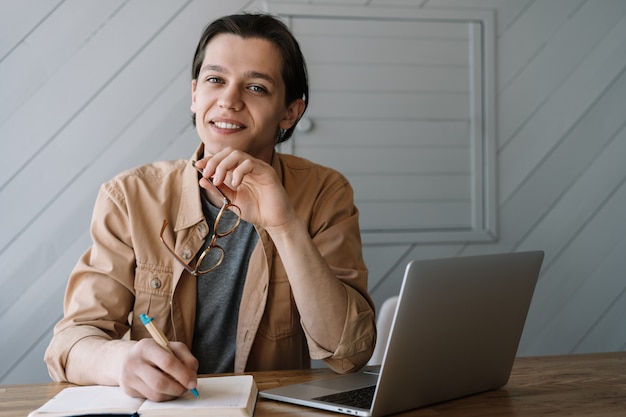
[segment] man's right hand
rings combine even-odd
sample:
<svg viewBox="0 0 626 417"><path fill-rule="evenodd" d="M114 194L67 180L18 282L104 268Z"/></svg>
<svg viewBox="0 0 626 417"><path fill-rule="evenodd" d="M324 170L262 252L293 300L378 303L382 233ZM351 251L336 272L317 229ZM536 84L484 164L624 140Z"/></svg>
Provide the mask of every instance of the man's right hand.
<svg viewBox="0 0 626 417"><path fill-rule="evenodd" d="M164 401L171 400L180 396L188 390L196 387L197 377L198 361L191 353L185 344L180 342L170 342L169 346L174 353L174 356L161 347L152 338L145 338L137 342L126 354L123 361L119 384L128 395L135 397L147 398L154 401Z"/></svg>

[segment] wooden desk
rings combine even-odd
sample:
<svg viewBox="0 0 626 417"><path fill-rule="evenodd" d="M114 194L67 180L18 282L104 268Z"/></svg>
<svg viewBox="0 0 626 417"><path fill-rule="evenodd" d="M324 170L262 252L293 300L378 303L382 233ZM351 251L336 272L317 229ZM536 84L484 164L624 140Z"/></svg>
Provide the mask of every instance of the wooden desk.
<svg viewBox="0 0 626 417"><path fill-rule="evenodd" d="M509 383L501 389L407 412L402 416L454 416L475 417L496 416L500 417L513 416L598 416L609 417L626 415L626 352L615 353L526 358L517 358ZM49 383L45 384L0 386L0 417L26 416L28 412L40 406L68 384ZM333 376L332 372L325 369L317 369L309 371L293 371L259 372L253 374L260 390L293 383ZM340 414L330 413L259 398L255 416L340 416Z"/></svg>

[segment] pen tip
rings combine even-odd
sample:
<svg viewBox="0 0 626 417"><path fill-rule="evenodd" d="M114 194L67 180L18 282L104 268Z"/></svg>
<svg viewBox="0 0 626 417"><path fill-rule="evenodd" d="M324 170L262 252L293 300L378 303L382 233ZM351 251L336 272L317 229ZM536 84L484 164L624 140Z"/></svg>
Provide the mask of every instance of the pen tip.
<svg viewBox="0 0 626 417"><path fill-rule="evenodd" d="M193 388L189 391L191 391L193 395L197 398L199 398L199 394L196 388Z"/></svg>

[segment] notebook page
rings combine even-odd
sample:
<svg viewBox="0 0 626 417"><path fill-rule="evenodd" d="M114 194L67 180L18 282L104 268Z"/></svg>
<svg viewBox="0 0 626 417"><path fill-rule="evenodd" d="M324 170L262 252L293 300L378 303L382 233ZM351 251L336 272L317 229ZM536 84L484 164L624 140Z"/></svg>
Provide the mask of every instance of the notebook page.
<svg viewBox="0 0 626 417"><path fill-rule="evenodd" d="M243 376L229 376L221 377L199 378L197 387L200 397L196 398L189 392L174 400L166 402L154 402L147 399L139 409L140 414L146 413L146 415L174 409L182 415L188 414L193 410L206 410L217 409L226 411L230 409L237 414L235 410L240 409L244 409L248 406L253 378L244 374Z"/></svg>
<svg viewBox="0 0 626 417"><path fill-rule="evenodd" d="M66 388L60 392L36 411L37 415L45 414L58 415L73 415L90 413L97 411L104 413L116 413L133 414L141 405L144 399L133 398L125 394L119 387L99 386L82 386Z"/></svg>

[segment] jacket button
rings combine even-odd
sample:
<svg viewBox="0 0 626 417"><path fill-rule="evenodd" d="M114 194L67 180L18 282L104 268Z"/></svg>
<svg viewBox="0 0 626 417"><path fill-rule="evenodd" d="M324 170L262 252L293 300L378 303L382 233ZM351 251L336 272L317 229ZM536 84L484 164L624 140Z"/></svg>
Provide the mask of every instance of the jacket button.
<svg viewBox="0 0 626 417"><path fill-rule="evenodd" d="M161 281L157 278L153 278L150 284L152 288L157 289L161 287Z"/></svg>
<svg viewBox="0 0 626 417"><path fill-rule="evenodd" d="M191 251L189 250L184 250L182 253L182 257L187 260L191 258Z"/></svg>

